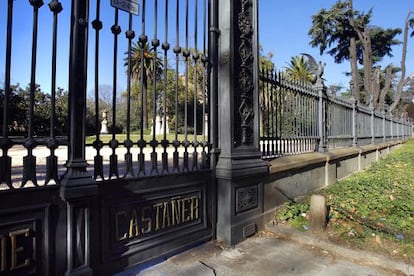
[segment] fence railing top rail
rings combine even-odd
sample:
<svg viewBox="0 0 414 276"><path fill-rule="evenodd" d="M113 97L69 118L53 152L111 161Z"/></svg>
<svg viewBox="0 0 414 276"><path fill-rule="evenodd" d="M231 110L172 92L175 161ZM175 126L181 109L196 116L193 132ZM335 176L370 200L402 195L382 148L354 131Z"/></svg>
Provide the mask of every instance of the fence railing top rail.
<svg viewBox="0 0 414 276"><path fill-rule="evenodd" d="M353 102L352 100L338 97L331 95L333 96L328 96L329 103L330 102L339 105L340 105L344 106L348 108L352 108L353 106Z"/></svg>
<svg viewBox="0 0 414 276"><path fill-rule="evenodd" d="M373 110L371 107L369 107L358 104L358 110L359 112L371 115L371 114Z"/></svg>
<svg viewBox="0 0 414 276"><path fill-rule="evenodd" d="M303 81L297 80L293 80L286 77L282 72L278 72L274 70L261 70L260 75L260 80L267 82L280 88L289 90L316 97L318 96L318 90L311 85Z"/></svg>

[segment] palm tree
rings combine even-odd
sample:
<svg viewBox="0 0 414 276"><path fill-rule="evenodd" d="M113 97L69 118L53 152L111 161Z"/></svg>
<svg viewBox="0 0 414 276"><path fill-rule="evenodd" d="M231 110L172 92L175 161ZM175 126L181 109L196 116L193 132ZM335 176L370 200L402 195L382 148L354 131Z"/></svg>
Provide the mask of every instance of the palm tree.
<svg viewBox="0 0 414 276"><path fill-rule="evenodd" d="M310 69L310 67L309 63L305 60L303 56L294 56L296 57L292 57L288 67L287 67L285 72L288 78L294 80L301 80L308 83L312 83L314 81L314 77Z"/></svg>
<svg viewBox="0 0 414 276"><path fill-rule="evenodd" d="M148 82L154 81L154 75L157 81L162 73L163 64L162 63L161 58L159 58L154 48L150 48L148 43L143 44L134 42L131 46L131 63L129 68L128 65L128 52L125 53L126 57L124 58L125 62L124 65L127 69L127 74L131 74L130 75L133 81L142 81L142 95L143 103L142 101L143 117L143 125L142 127L144 130L148 128L147 95Z"/></svg>

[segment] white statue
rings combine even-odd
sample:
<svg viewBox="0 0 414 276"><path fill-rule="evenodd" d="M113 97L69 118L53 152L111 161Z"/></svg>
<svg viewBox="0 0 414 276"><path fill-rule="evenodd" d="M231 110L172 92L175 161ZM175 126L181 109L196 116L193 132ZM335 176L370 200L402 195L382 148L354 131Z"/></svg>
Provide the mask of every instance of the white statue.
<svg viewBox="0 0 414 276"><path fill-rule="evenodd" d="M102 116L103 120L102 118L101 127L101 132L99 133L104 134L108 134L108 122L107 118L108 114L108 111L103 111Z"/></svg>

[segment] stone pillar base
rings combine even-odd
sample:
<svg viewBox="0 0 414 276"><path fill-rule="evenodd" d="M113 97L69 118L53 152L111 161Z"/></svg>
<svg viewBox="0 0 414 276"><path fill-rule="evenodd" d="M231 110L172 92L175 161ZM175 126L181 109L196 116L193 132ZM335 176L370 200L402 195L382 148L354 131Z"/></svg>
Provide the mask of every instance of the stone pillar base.
<svg viewBox="0 0 414 276"><path fill-rule="evenodd" d="M263 181L268 172L268 168L265 162L260 159L238 159L221 157L216 169L217 177L217 238L229 245L234 245L253 235L263 227Z"/></svg>

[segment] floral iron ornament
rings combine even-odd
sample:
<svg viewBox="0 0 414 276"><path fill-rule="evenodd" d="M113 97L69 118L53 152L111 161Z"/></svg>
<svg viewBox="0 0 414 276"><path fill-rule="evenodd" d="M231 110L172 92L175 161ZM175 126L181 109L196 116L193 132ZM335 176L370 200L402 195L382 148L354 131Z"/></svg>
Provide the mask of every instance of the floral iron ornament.
<svg viewBox="0 0 414 276"><path fill-rule="evenodd" d="M238 132L241 137L236 137L236 145L248 145L252 144L252 121L254 117L253 104L253 93L254 89L253 76L253 64L254 58L252 46L253 34L252 19L252 4L251 0L241 0L241 9L238 15L238 27L240 43L238 49L238 62L240 62L240 70L238 74L238 86L240 93L240 100L239 107L237 110L240 121L241 132Z"/></svg>

